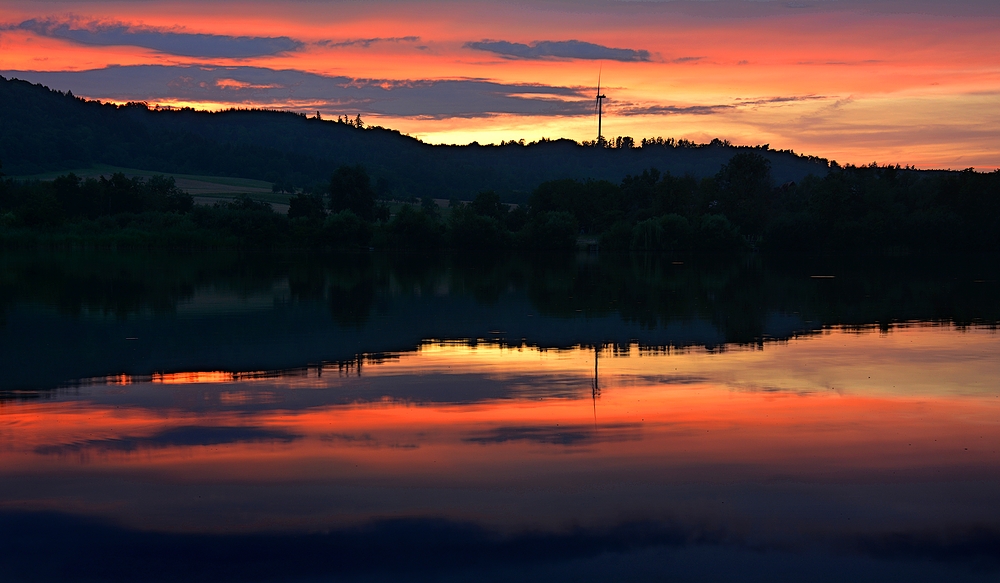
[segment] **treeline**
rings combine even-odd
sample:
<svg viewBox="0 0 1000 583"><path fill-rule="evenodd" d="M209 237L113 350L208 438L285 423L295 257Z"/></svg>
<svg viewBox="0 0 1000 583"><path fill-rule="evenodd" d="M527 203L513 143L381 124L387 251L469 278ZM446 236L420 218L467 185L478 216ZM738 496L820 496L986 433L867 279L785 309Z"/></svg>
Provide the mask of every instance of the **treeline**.
<svg viewBox="0 0 1000 583"><path fill-rule="evenodd" d="M526 205L512 207L502 203L495 191L482 191L468 205L454 201L446 214L426 197L419 207L404 207L380 229L351 228L360 245L369 242L379 247L491 249L519 247L535 250L559 250L596 242L604 252L644 251L671 255L716 254L761 250L776 254L831 254L982 253L1000 251L1000 172L924 172L892 166L834 167L824 176L775 185L769 160L756 151L738 152L711 177L677 176L651 169L618 182L563 180L544 182L531 194ZM355 219L343 213L353 213L364 222L373 217L374 193L368 192L364 210L338 201L345 189L335 179L330 189L331 216L325 217L318 194L302 195L293 200L292 217L306 217L304 200L312 195L312 221L324 220L329 236Z"/></svg>
<svg viewBox="0 0 1000 583"><path fill-rule="evenodd" d="M71 174L49 182L0 181L0 239L8 245L59 244L189 247L353 248L566 251L585 245L607 252L645 251L668 255L724 254L760 250L776 254L834 254L979 253L1000 251L1000 172L923 172L891 166L836 167L823 176L775 186L768 160L758 152L746 151L735 155L713 176L702 179L650 170L626 177L619 183L567 179L545 182L534 190L525 205L506 205L495 191L480 191L469 203L452 199L446 208L427 196L415 204L394 202L379 196L364 166L340 166L323 186L298 192L291 198L287 216L276 214L269 205L244 196L215 206L193 205L191 197L178 189L171 178L155 176L147 180L116 174L109 178L83 180Z"/></svg>
<svg viewBox="0 0 1000 583"><path fill-rule="evenodd" d="M753 151L738 153L712 177L698 180L691 176L676 176L651 169L625 179L618 185L602 181L561 180L542 184L530 198L530 213L569 212L584 233L599 235L602 250L633 250L678 253L717 252L734 249L765 250L776 253L835 253L990 252L1000 250L1000 172L922 172L897 166L834 167L823 177L810 176L802 181L775 185L768 159Z"/></svg>
<svg viewBox="0 0 1000 583"><path fill-rule="evenodd" d="M578 225L569 213L560 211L532 213L526 207L503 204L495 191L482 191L469 203L452 199L446 209L441 208L434 198L424 197L419 204L399 204L394 215L385 201L379 201L366 170L361 166L342 166L335 171L325 192L304 192L291 197L288 216L294 240L309 242L309 246L366 247L428 250L446 248L465 250L495 250L517 248L545 251L567 251L577 247Z"/></svg>
<svg viewBox="0 0 1000 583"><path fill-rule="evenodd" d="M244 196L212 206L195 205L191 195L177 187L174 178L158 175L145 179L116 173L109 177L82 179L71 173L49 181L14 181L0 173L0 245L9 247L60 246L159 248L266 247L282 243L282 235L288 231L286 218L275 213L270 205Z"/></svg>
<svg viewBox="0 0 1000 583"><path fill-rule="evenodd" d="M126 213L159 212L190 212L193 207L193 198L177 187L174 178L157 175L147 180L127 177L122 173L115 173L109 178L103 177L82 179L71 172L50 182L37 182L21 184L8 181L0 189L0 208L7 211L5 217L8 224L19 222L29 227L55 226L76 218L95 218Z"/></svg>
<svg viewBox="0 0 1000 583"><path fill-rule="evenodd" d="M362 166L341 166L323 188L298 193L291 198L287 215L277 214L270 205L245 195L209 206L193 204L192 196L180 190L172 177L156 176L146 179L116 173L109 177L82 179L70 173L50 181L16 181L0 176L0 244L10 247L43 245L154 248L300 248L319 249L386 248L430 250L443 248L500 250L518 247L540 250L566 251L576 247L578 224L567 211L529 213L526 207L512 207L501 202L495 191L482 192L469 204L453 201L450 207L443 210L428 196L419 205L397 204L393 215L387 202L379 198L368 173Z"/></svg>

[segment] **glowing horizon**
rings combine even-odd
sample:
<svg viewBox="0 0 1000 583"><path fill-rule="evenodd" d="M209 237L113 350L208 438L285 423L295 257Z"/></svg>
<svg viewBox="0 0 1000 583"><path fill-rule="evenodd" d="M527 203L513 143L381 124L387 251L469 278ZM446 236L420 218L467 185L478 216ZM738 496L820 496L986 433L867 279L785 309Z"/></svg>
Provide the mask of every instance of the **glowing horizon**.
<svg viewBox="0 0 1000 583"><path fill-rule="evenodd" d="M516 2L499 6L470 0L345 3L338 2L242 3L226 0L194 3L159 0L132 5L89 1L46 4L15 0L0 8L0 74L43 84L87 98L115 102L137 101L212 110L249 106L333 117L359 114L370 123L392 128L432 144L567 138L582 142L597 137L592 97L600 73L605 94L604 136L669 137L705 143L716 137L741 145L763 144L851 164L885 163L937 168L994 170L1000 166L1000 71L994 56L1000 51L1000 8L977 0L900 2L895 0L785 3L724 0L709 2Z"/></svg>

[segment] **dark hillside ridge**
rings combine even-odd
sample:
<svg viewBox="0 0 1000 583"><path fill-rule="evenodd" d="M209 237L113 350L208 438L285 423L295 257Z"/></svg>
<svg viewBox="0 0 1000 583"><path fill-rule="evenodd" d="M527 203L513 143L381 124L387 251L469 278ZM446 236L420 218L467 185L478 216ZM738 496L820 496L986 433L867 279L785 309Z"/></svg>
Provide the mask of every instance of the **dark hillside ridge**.
<svg viewBox="0 0 1000 583"><path fill-rule="evenodd" d="M717 142L710 145L660 145L618 149L587 147L568 140L544 141L528 145L480 146L435 146L384 128L362 128L288 112L257 110L232 110L221 112L151 109L141 103L119 106L86 100L23 81L0 77L0 159L6 174L15 176L76 169L101 164L160 172L237 177L287 183L300 187L328 180L333 170L342 164L363 164L377 181L381 195L468 199L483 190L495 190L507 202L523 202L540 183L563 178L620 181L625 175L635 175L650 167L679 176L689 174L699 178L713 176L737 152L751 149ZM829 170L827 161L759 147L752 149L770 160L773 177L778 184L801 180L809 175L824 176Z"/></svg>

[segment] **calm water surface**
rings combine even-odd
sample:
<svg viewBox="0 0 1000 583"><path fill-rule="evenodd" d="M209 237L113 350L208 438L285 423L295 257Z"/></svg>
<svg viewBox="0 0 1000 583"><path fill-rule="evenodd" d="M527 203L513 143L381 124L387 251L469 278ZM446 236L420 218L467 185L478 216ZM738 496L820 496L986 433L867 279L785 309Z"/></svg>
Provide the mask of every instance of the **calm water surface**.
<svg viewBox="0 0 1000 583"><path fill-rule="evenodd" d="M755 261L719 266L571 259L541 264L510 260L364 256L303 259L44 253L3 256L0 403L0 553L10 580L681 580L942 580L995 581L1000 575L1000 349L996 272L981 266L944 268L811 266L775 269Z"/></svg>

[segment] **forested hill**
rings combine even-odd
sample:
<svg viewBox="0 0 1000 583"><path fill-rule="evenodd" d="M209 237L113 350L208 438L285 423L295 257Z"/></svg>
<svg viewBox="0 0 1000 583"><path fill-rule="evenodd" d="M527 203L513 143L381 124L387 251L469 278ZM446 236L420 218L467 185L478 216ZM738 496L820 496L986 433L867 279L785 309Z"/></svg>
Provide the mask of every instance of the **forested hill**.
<svg viewBox="0 0 1000 583"><path fill-rule="evenodd" d="M385 128L364 128L283 111L234 110L215 113L190 110L156 110L141 104L119 106L86 100L23 81L0 77L0 157L4 173L15 176L83 168L101 164L160 172L252 178L302 187L329 180L332 170L343 164L362 164L370 171L382 195L466 199L483 190L496 190L506 201L523 202L541 182L563 178L620 180L650 167L677 175L712 176L737 152L744 149L717 143L702 146L669 140L638 147L608 148L585 147L565 139L528 144L448 146L430 145ZM753 149L770 160L772 174L777 184L800 180L809 174L826 175L827 161L763 148Z"/></svg>

